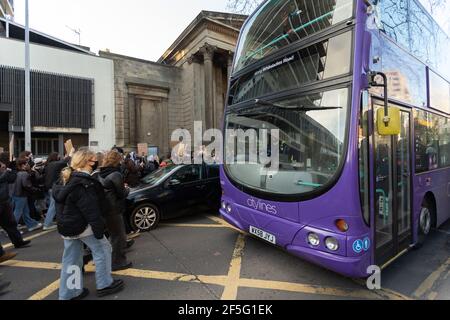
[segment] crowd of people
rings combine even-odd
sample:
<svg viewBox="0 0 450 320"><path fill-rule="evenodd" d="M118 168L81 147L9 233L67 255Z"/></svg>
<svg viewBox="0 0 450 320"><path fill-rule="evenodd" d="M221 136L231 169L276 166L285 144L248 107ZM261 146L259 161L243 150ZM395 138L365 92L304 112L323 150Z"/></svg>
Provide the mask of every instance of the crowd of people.
<svg viewBox="0 0 450 320"><path fill-rule="evenodd" d="M130 268L133 264L127 259L126 252L134 244L133 235L128 234L123 216L126 206L125 201L131 188L137 187L142 177L158 169L172 164L169 156L161 160L156 156L138 156L133 152L125 154L121 148L115 147L108 152L96 153L85 147L77 151L73 150L63 159L56 153L51 153L46 160L34 158L31 152L25 151L11 162L9 153L0 153L0 226L8 235L13 246L17 249L29 247L32 242L23 238L24 229L30 232L41 229L48 231L57 229L63 240L64 244L59 295L59 300L79 300L85 298L90 292L83 286L82 275L86 264L93 260L95 268L97 295L101 297L119 292L124 288L124 281L112 278L112 272ZM0 243L0 263L13 259L17 253L5 251ZM78 270L80 275L79 286L69 284ZM0 295L11 284L0 279Z"/></svg>

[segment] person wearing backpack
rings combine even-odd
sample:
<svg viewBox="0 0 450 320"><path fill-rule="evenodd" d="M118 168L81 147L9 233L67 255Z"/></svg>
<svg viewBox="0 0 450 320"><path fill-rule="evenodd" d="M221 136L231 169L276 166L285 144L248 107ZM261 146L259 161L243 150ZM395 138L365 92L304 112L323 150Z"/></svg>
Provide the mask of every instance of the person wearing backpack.
<svg viewBox="0 0 450 320"><path fill-rule="evenodd" d="M98 165L95 153L87 149L82 149L73 155L70 167L63 170L61 176L61 182L53 186L53 194L56 202L57 222L58 231L64 240L64 250L62 262L59 296L59 300L81 300L89 294L89 290L83 287L83 243L91 250L96 269L96 278L97 296L101 297L119 292L123 289L125 283L121 280L113 280L111 273L111 245L104 235L105 225L102 218L105 199L103 188L99 181L90 175Z"/></svg>
<svg viewBox="0 0 450 320"><path fill-rule="evenodd" d="M127 246L127 238L123 216L125 212L125 201L129 193L129 188L125 187L124 178L120 170L122 160L122 156L116 151L110 151L105 154L102 166L96 176L103 186L108 204L104 217L105 219L110 241L113 249L112 254L112 270L116 271L128 269L132 267L132 263L127 260L125 250Z"/></svg>

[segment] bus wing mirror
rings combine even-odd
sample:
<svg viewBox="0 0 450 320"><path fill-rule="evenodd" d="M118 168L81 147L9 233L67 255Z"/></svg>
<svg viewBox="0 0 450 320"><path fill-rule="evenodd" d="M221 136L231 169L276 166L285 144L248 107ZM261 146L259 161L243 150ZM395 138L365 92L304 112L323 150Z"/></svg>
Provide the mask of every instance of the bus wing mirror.
<svg viewBox="0 0 450 320"><path fill-rule="evenodd" d="M394 135L392 136L399 135L401 131L400 109L395 107L388 107L388 114L386 117L384 108L379 108L377 111L377 128L379 136L389 136Z"/></svg>

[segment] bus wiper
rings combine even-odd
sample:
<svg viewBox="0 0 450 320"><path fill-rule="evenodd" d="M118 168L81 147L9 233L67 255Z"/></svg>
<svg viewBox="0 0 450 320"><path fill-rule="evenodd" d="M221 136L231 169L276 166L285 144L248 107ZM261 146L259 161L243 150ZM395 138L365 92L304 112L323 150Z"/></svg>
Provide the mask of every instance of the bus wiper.
<svg viewBox="0 0 450 320"><path fill-rule="evenodd" d="M315 106L286 106L280 105L263 100L259 99L256 99L255 102L256 105L267 106L274 107L285 110L294 111L301 111L303 112L316 111L331 110L342 109L342 107L332 106L323 107Z"/></svg>

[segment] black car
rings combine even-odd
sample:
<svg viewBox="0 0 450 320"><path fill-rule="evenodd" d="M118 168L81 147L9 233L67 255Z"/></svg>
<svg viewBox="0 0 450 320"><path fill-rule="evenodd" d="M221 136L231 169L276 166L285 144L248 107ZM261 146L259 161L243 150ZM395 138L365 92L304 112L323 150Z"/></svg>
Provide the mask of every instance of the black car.
<svg viewBox="0 0 450 320"><path fill-rule="evenodd" d="M201 210L213 209L218 211L220 206L221 191L219 174L220 170L218 165L197 165L174 165L160 169L148 175L142 179L139 187L132 189L127 199L127 204L126 221L128 221L130 228L135 231L149 231L155 229L160 221L167 219L178 217Z"/></svg>

